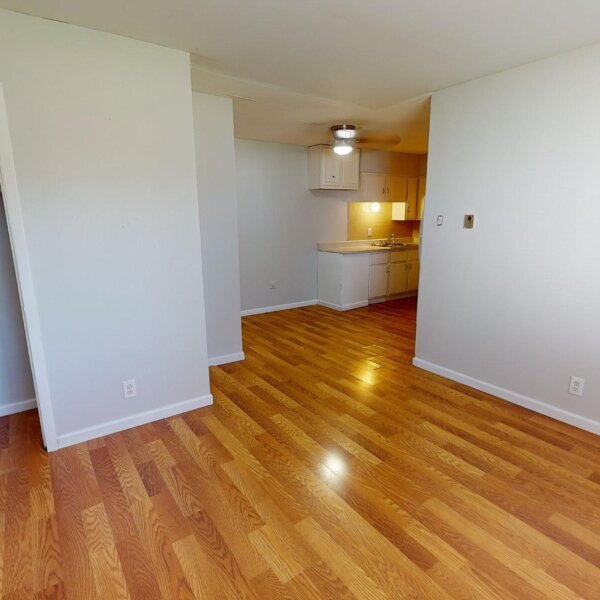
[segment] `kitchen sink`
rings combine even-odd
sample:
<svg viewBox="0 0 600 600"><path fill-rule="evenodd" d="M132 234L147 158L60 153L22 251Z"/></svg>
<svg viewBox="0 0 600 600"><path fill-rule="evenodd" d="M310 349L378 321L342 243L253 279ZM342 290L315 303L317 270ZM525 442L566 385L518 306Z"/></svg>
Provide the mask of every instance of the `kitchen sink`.
<svg viewBox="0 0 600 600"><path fill-rule="evenodd" d="M372 245L377 247L388 248L406 248L407 244L403 243L378 243L380 244L373 243Z"/></svg>

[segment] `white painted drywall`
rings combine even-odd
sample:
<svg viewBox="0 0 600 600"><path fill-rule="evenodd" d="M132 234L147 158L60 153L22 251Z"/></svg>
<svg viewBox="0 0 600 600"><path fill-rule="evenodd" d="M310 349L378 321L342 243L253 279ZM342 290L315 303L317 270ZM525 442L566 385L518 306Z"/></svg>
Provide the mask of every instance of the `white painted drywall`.
<svg viewBox="0 0 600 600"><path fill-rule="evenodd" d="M195 140L201 236L208 353L210 364L218 364L243 359L241 328L240 281L237 201L236 190L234 133L233 126L233 104L231 99L193 92Z"/></svg>
<svg viewBox="0 0 600 600"><path fill-rule="evenodd" d="M14 267L2 195L0 190L0 347L0 414L8 410L8 406L33 399L35 395L30 366Z"/></svg>
<svg viewBox="0 0 600 600"><path fill-rule="evenodd" d="M211 400L208 377L189 58L187 54L137 41L1 10L0 15L0 82L4 87L22 211L42 331L42 338L59 446ZM136 378L138 397L123 401L121 381Z"/></svg>
<svg viewBox="0 0 600 600"><path fill-rule="evenodd" d="M311 192L308 188L308 149L303 146L275 144L236 139L236 172L239 214L240 265L242 310L246 310L304 302L317 299L317 242L323 240L347 240L347 192ZM276 281L277 289L270 289L271 281Z"/></svg>
<svg viewBox="0 0 600 600"><path fill-rule="evenodd" d="M597 45L434 93L432 106L426 211L419 296L416 356L424 365L469 382L559 418L600 432L600 276L600 111L600 46ZM566 393L571 374L586 378L584 398L577 398ZM475 214L475 229L462 228L463 214ZM444 226L436 227L436 215L444 215Z"/></svg>

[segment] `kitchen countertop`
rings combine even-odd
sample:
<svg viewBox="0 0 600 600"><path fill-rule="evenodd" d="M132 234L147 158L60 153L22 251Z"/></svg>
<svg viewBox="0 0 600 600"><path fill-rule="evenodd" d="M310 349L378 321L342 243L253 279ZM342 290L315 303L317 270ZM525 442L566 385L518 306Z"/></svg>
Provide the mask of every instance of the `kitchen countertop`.
<svg viewBox="0 0 600 600"><path fill-rule="evenodd" d="M360 245L346 246L340 245L336 247L332 244L324 247L323 248L319 247L319 251L326 252L344 254L369 253L380 252L415 250L418 250L420 244L414 243L408 243L404 245L398 245L391 247L386 247L367 245Z"/></svg>

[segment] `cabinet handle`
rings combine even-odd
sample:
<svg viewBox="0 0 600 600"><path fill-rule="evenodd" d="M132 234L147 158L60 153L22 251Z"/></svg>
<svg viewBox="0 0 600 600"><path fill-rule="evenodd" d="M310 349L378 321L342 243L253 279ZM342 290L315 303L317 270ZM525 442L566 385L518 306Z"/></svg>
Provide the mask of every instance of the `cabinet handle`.
<svg viewBox="0 0 600 600"><path fill-rule="evenodd" d="M388 196L390 192L389 191L389 186L387 189L387 194Z"/></svg>
<svg viewBox="0 0 600 600"><path fill-rule="evenodd" d="M386 187L382 188L382 195L385 195L385 188Z"/></svg>

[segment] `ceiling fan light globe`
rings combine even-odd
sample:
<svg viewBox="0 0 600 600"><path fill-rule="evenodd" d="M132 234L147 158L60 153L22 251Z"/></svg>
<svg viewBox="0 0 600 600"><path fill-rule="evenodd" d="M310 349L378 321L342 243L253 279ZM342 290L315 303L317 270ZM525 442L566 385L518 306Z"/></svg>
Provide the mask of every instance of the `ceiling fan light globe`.
<svg viewBox="0 0 600 600"><path fill-rule="evenodd" d="M348 144L336 144L333 148L334 152L339 155L342 156L350 154L353 150L352 146Z"/></svg>

